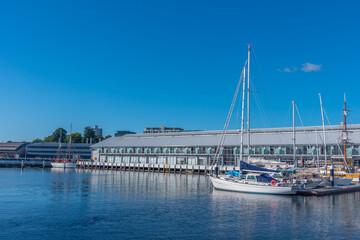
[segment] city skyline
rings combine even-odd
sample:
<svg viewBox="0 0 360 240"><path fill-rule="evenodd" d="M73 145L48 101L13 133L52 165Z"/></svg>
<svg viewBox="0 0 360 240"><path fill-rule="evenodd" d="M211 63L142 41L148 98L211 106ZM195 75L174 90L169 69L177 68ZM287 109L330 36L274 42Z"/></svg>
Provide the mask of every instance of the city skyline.
<svg viewBox="0 0 360 240"><path fill-rule="evenodd" d="M321 125L321 119L318 93L322 94L325 109L332 125L339 125L342 120L343 95L346 91L350 112L348 123L360 123L360 100L357 96L360 74L357 70L358 63L360 31L358 27L360 1L349 1L342 3L330 1L292 3L281 1L275 3L266 1L246 2L229 1L218 3L214 1L152 2L73 2L21 1L0 3L0 86L1 91L0 98L2 112L0 120L0 141L30 141L48 136L58 127L68 130L72 122L74 132L82 132L84 127L97 125L104 130L104 136L113 134L118 130L142 132L145 127L156 127L163 125L191 130L218 130L223 128L241 71L247 57L247 43L252 44L251 79L254 87L251 100L251 128L292 126L291 101L295 99L305 126ZM237 105L230 128L239 128L238 109ZM257 102L261 103L259 113ZM298 117L297 125L302 126Z"/></svg>

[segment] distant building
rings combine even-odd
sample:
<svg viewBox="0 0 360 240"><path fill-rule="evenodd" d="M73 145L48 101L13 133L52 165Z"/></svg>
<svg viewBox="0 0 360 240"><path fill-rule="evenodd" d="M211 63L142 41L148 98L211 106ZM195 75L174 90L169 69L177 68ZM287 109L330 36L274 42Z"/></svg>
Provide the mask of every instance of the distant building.
<svg viewBox="0 0 360 240"><path fill-rule="evenodd" d="M6 143L0 143L0 158L15 158L24 157L25 155L25 153L26 145L30 143L22 142L8 142Z"/></svg>
<svg viewBox="0 0 360 240"><path fill-rule="evenodd" d="M94 128L92 128L93 131L95 136L101 136L102 137L103 136L102 129L97 127L99 126L97 125L95 125Z"/></svg>
<svg viewBox="0 0 360 240"><path fill-rule="evenodd" d="M144 129L143 133L161 133L178 132L183 132L184 130L183 128L175 127L167 127L164 125L159 126L161 127L148 127Z"/></svg>
<svg viewBox="0 0 360 240"><path fill-rule="evenodd" d="M120 130L118 131L114 134L115 137L119 137L127 134L137 134L135 132Z"/></svg>
<svg viewBox="0 0 360 240"><path fill-rule="evenodd" d="M34 143L26 146L26 158L46 158L48 159L53 158L58 158L59 150L59 143ZM77 159L75 160L85 159L87 160L91 158L90 144L82 143L71 143L71 159ZM69 158L69 144L65 143L62 143L60 152L61 158Z"/></svg>

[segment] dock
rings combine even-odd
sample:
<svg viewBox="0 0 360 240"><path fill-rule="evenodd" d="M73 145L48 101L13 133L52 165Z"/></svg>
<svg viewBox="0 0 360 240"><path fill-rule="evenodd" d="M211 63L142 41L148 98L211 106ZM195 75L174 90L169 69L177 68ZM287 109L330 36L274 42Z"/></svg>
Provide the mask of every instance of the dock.
<svg viewBox="0 0 360 240"><path fill-rule="evenodd" d="M297 192L297 195L308 196L322 196L338 194L354 192L360 191L360 184L356 184L354 185L345 186L341 186L327 187L314 189L306 190L301 190Z"/></svg>
<svg viewBox="0 0 360 240"><path fill-rule="evenodd" d="M188 174L192 174L205 175L214 171L216 167L207 165L200 165L178 164L171 164L149 163L134 163L112 162L86 161L83 161L78 163L77 168L90 169L118 170L119 171L128 171L151 172L169 173ZM234 170L239 172L239 166L219 166L219 173L223 174L228 171Z"/></svg>
<svg viewBox="0 0 360 240"><path fill-rule="evenodd" d="M51 166L51 164L49 160L41 159L35 159L37 160L31 159L33 160L27 159L1 159L0 162L0 168L50 168Z"/></svg>

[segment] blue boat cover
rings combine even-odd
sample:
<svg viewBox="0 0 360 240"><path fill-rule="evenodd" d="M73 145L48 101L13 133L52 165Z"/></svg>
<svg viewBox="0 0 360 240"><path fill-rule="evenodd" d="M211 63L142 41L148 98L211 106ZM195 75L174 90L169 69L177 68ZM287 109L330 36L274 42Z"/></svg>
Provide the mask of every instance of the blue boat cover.
<svg viewBox="0 0 360 240"><path fill-rule="evenodd" d="M245 162L241 161L240 164L240 169L244 171L249 171L266 172L277 172L277 171L269 169L259 167L249 164Z"/></svg>
<svg viewBox="0 0 360 240"><path fill-rule="evenodd" d="M237 171L229 171L224 174L229 175L236 177L239 177L239 172Z"/></svg>
<svg viewBox="0 0 360 240"><path fill-rule="evenodd" d="M256 176L256 179L258 182L271 183L272 179L273 180L277 181L275 179L271 177L267 174L261 174L258 176Z"/></svg>

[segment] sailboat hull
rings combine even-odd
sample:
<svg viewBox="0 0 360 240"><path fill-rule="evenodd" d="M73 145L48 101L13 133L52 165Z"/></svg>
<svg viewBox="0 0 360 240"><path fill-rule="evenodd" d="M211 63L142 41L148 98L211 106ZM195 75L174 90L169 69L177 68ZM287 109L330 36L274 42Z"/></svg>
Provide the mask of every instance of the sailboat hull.
<svg viewBox="0 0 360 240"><path fill-rule="evenodd" d="M277 186L269 185L260 185L243 183L239 182L231 181L225 179L212 177L210 175L210 179L216 190L221 190L238 192L249 193L263 194L280 195L295 195L297 191L296 188L292 187Z"/></svg>
<svg viewBox="0 0 360 240"><path fill-rule="evenodd" d="M76 162L71 162L63 164L65 163L63 162L52 162L51 164L53 168L76 168Z"/></svg>

